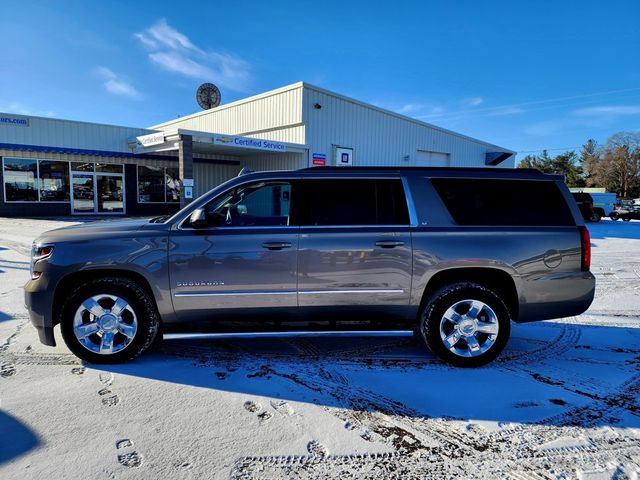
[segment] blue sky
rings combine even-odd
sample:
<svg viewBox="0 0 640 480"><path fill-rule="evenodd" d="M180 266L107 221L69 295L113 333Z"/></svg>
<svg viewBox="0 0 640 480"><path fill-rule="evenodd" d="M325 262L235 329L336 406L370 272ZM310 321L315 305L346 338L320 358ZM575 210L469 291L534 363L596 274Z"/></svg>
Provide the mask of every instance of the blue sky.
<svg viewBox="0 0 640 480"><path fill-rule="evenodd" d="M579 146L590 137L602 142L620 130L640 130L640 1L615 1L415 1L378 2L186 1L27 1L1 0L0 13L0 111L144 127L199 110L193 95L199 83L211 81L220 87L224 103L302 80L352 97L521 152Z"/></svg>

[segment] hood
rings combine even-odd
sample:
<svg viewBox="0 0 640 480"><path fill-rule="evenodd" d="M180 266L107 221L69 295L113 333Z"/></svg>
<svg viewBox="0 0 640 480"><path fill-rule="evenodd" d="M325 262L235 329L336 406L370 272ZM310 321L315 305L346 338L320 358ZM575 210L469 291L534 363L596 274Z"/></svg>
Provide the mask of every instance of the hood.
<svg viewBox="0 0 640 480"><path fill-rule="evenodd" d="M145 218L109 220L94 221L85 223L56 229L45 232L36 239L36 243L52 243L68 241L85 241L94 238L113 237L131 234L140 230L147 226L152 226L154 230L159 228L163 229L167 228L167 224L149 223L150 218Z"/></svg>

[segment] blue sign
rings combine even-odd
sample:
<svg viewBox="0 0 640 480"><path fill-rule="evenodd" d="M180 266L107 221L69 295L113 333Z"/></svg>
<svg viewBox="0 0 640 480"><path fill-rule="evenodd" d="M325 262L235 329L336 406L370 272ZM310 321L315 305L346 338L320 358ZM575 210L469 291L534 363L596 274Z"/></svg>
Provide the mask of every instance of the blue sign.
<svg viewBox="0 0 640 480"><path fill-rule="evenodd" d="M16 117L12 116L0 115L0 124L7 124L20 126L24 126L28 127L29 125L29 119L24 117Z"/></svg>

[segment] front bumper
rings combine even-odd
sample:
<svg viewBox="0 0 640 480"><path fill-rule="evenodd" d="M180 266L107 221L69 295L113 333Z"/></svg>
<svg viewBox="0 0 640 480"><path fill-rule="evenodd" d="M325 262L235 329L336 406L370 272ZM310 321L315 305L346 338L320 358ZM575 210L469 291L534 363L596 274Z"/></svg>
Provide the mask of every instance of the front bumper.
<svg viewBox="0 0 640 480"><path fill-rule="evenodd" d="M52 295L45 289L43 290L41 286L41 279L37 280L29 280L24 288L25 296L25 306L28 310L31 322L36 329L38 333L40 341L45 345L52 346L56 346L53 330L52 305Z"/></svg>

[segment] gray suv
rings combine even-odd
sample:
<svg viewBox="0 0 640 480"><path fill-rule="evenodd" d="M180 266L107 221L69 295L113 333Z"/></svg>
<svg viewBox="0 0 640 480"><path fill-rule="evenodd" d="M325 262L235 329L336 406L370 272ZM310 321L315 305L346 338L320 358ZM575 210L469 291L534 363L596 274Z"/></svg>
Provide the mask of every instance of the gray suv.
<svg viewBox="0 0 640 480"><path fill-rule="evenodd" d="M71 351L90 363L113 363L133 359L169 330L212 331L312 329L362 330L413 329L439 358L459 367L480 366L496 358L508 342L511 321L524 322L579 315L592 303L596 281L590 271L590 238L579 210L561 177L528 170L444 168L342 168L322 167L294 171L249 173L238 176L208 192L171 217L97 222L47 232L34 242L30 280L25 287L26 305L43 344L55 345L53 329L59 323L63 339Z"/></svg>

